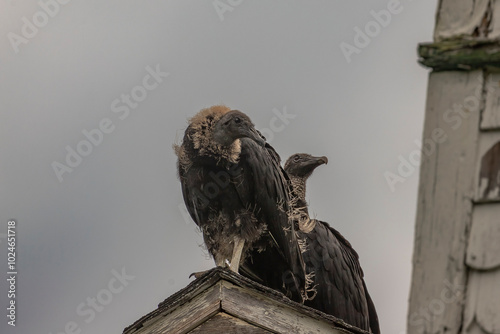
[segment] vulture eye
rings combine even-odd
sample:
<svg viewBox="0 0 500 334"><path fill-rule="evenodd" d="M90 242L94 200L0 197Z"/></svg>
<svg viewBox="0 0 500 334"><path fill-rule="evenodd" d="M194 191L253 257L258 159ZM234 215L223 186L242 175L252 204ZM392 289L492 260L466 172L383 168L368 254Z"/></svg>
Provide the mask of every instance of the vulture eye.
<svg viewBox="0 0 500 334"><path fill-rule="evenodd" d="M237 124L238 124L242 121L241 120L239 117L235 117L237 118L234 118L234 122Z"/></svg>

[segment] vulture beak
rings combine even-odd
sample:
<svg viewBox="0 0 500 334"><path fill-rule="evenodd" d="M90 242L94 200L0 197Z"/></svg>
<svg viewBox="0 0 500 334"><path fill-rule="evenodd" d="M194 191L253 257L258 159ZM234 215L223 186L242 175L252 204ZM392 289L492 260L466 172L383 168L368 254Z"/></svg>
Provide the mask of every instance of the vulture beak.
<svg viewBox="0 0 500 334"><path fill-rule="evenodd" d="M311 157L303 165L305 169L303 170L307 173L310 173L319 166L323 164L327 164L328 162L328 158L324 156L320 157Z"/></svg>
<svg viewBox="0 0 500 334"><path fill-rule="evenodd" d="M318 166L322 164L328 164L328 158L325 156L321 156L323 157L316 158L316 159Z"/></svg>
<svg viewBox="0 0 500 334"><path fill-rule="evenodd" d="M247 137L253 140L258 144L263 147L264 147L266 143L265 141L257 130L253 127L248 127L250 128L246 128L244 132L245 132L246 137Z"/></svg>
<svg viewBox="0 0 500 334"><path fill-rule="evenodd" d="M311 167L314 168L315 168L323 164L327 164L328 162L328 158L325 156L319 157L315 157L313 156L309 158L311 159L306 160L306 165Z"/></svg>

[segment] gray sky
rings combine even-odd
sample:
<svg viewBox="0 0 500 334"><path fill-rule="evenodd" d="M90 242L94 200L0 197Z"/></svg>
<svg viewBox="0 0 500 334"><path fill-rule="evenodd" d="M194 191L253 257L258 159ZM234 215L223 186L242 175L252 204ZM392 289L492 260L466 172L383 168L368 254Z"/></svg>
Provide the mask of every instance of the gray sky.
<svg viewBox="0 0 500 334"><path fill-rule="evenodd" d="M380 0L365 2L341 1L220 1L219 13L211 1L96 1L41 0L51 15L45 14L39 2L0 1L1 36L0 43L0 172L1 182L0 233L5 233L8 219L17 220L17 327L7 326L7 280L0 280L0 333L63 333L66 326L76 326L84 333L117 333L154 308L160 302L189 283L188 274L214 266L200 245L202 240L193 222L186 218L171 144L181 139L188 119L202 108L221 103L246 112L285 160L291 153L300 152L329 156L329 164L318 169L308 183L308 197L312 213L341 231L358 251L369 289L377 307L384 333L402 333L405 329L418 179L418 166L391 189L385 179L384 172L398 173L398 165L419 147L413 141L421 139L428 71L417 64L416 45L432 38L436 1ZM4 235L0 234L0 277L7 276L7 244ZM74 150L81 158L66 156Z"/></svg>

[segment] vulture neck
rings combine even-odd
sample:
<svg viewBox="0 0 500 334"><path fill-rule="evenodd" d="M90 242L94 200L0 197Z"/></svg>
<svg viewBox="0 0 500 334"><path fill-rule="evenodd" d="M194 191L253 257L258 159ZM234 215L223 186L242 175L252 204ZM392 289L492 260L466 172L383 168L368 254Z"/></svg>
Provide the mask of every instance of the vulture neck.
<svg viewBox="0 0 500 334"><path fill-rule="evenodd" d="M299 202L302 202L307 208L307 204L305 199L306 191L306 179L304 178L299 177L295 176L290 176L291 183L294 191L297 197Z"/></svg>
<svg viewBox="0 0 500 334"><path fill-rule="evenodd" d="M316 219L310 219L308 211L308 206L305 198L306 192L306 182L307 178L303 178L295 176L289 176L294 191L296 196L296 202L294 206L294 214L295 218L298 222L299 230L303 232L307 233L311 232L314 228L316 223Z"/></svg>

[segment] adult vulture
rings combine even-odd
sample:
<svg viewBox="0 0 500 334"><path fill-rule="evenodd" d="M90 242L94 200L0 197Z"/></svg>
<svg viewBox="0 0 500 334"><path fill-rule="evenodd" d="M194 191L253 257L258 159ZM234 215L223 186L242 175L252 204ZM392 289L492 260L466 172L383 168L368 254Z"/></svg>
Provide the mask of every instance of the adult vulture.
<svg viewBox="0 0 500 334"><path fill-rule="evenodd" d="M214 259L217 266L226 266L229 262L230 269L255 279L265 285L284 293L295 301L302 302L306 287L304 266L293 226L288 216L289 192L289 183L280 165L280 157L255 128L248 116L241 112L224 106L214 106L203 110L190 119L181 144L173 146L178 158L178 171L185 204L192 218L201 229L206 247Z"/></svg>
<svg viewBox="0 0 500 334"><path fill-rule="evenodd" d="M310 218L308 211L306 199L306 181L313 172L315 168L328 162L327 157L315 157L308 154L294 154L285 163L285 170L289 177L296 196L292 199L293 215L298 227L298 237L306 241L307 249L302 255L306 266L306 272L313 272L313 286L316 293L314 297L304 301L306 305L337 317L343 320L347 323L376 334L380 333L378 318L374 304L367 290L364 280L364 275L360 265L358 255L351 245L340 233L325 222Z"/></svg>

